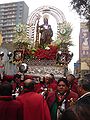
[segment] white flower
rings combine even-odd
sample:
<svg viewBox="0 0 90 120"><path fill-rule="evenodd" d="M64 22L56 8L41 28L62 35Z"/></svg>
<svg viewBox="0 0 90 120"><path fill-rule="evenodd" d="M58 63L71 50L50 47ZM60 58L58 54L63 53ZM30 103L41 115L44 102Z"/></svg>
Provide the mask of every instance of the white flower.
<svg viewBox="0 0 90 120"><path fill-rule="evenodd" d="M47 47L44 49L48 50L51 48Z"/></svg>

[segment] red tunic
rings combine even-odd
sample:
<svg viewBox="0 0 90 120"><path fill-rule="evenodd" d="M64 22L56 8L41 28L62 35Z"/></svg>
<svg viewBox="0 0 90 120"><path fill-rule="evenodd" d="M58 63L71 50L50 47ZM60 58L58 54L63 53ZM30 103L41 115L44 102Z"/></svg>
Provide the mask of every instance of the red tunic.
<svg viewBox="0 0 90 120"><path fill-rule="evenodd" d="M70 106L72 102L71 100L73 100L74 103L78 98L78 94L72 91L71 90L66 99L66 108ZM56 94L57 93L53 92L49 94L47 98L47 102L50 109L51 107L52 106L54 101L55 101L56 97L55 93Z"/></svg>
<svg viewBox="0 0 90 120"><path fill-rule="evenodd" d="M76 93L78 93L77 89L78 83L77 79L75 79L72 85L72 86L71 90L75 92Z"/></svg>
<svg viewBox="0 0 90 120"><path fill-rule="evenodd" d="M20 102L15 100L14 99L13 101L11 96L0 96L0 120L23 120L23 113L22 106Z"/></svg>
<svg viewBox="0 0 90 120"><path fill-rule="evenodd" d="M39 93L32 92L28 92L26 93L25 93L17 97L17 101L18 100L23 104L24 114L24 120L51 120L49 110L47 104L42 95L37 94Z"/></svg>
<svg viewBox="0 0 90 120"><path fill-rule="evenodd" d="M35 91L38 93L40 93L44 91L44 88L46 88L45 84L41 83L39 83L35 85ZM52 83L48 85L47 88L49 91L55 91L57 87L57 85L58 84Z"/></svg>

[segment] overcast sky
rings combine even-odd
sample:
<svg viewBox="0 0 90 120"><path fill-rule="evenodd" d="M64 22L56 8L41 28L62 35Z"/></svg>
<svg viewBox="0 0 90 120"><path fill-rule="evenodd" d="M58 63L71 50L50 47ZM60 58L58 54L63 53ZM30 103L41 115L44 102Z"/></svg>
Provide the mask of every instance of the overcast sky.
<svg viewBox="0 0 90 120"><path fill-rule="evenodd" d="M72 0L23 0L21 1L26 1L25 2L29 7L29 15L36 9L43 6L44 5L54 6L55 7L61 10L64 14L67 21L68 22L70 22L72 26L73 30L72 35L72 40L74 44L74 46L69 49L74 53L74 55L72 61L70 63L69 68L71 68L73 70L74 61L75 62L78 60L79 56L79 37L80 25L80 21L79 17L75 11L71 9L73 8L70 7L70 1ZM21 0L1 0L0 3L1 5L2 3L15 2L19 1ZM54 24L52 22L51 24L52 28Z"/></svg>

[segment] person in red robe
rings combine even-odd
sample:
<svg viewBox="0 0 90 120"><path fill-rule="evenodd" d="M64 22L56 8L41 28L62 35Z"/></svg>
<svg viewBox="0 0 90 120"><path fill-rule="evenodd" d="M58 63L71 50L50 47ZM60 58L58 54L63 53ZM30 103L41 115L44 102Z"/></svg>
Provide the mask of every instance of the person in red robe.
<svg viewBox="0 0 90 120"><path fill-rule="evenodd" d="M0 120L23 120L23 112L22 105L19 101L13 100L12 95L12 87L10 83L6 82L5 82L1 84L0 87Z"/></svg>
<svg viewBox="0 0 90 120"><path fill-rule="evenodd" d="M57 83L57 81L56 81L53 73L50 73L51 77L51 79L52 83L58 84Z"/></svg>
<svg viewBox="0 0 90 120"><path fill-rule="evenodd" d="M22 103L23 107L24 120L51 120L50 115L49 109L47 104L42 95L38 94L39 93L34 92L34 84L33 80L29 79L28 79L24 81L24 91L21 95L16 98L16 99Z"/></svg>
<svg viewBox="0 0 90 120"><path fill-rule="evenodd" d="M77 80L73 74L68 74L66 77L69 83L69 88L70 86L71 90L77 93L78 93L77 89L78 83L78 78Z"/></svg>
<svg viewBox="0 0 90 120"><path fill-rule="evenodd" d="M50 74L46 74L43 78L43 79L44 80L39 83L35 85L35 90L38 94L39 93L44 96L45 100L47 97L48 93L56 90L57 86L57 82L54 82L54 80Z"/></svg>
<svg viewBox="0 0 90 120"><path fill-rule="evenodd" d="M79 97L75 104L67 109L65 111L62 116L62 119L60 120L90 120L90 73L86 73L88 74L83 75L82 80L81 78L78 82L78 86L77 90L78 88Z"/></svg>
<svg viewBox="0 0 90 120"><path fill-rule="evenodd" d="M48 105L50 110L51 116L51 120L60 120L60 119L62 115L62 114L65 110L66 109L74 103L78 98L78 94L70 90L69 87L68 82L66 78L60 78L58 81L57 86L57 90L54 92L49 93L46 100L47 100Z"/></svg>

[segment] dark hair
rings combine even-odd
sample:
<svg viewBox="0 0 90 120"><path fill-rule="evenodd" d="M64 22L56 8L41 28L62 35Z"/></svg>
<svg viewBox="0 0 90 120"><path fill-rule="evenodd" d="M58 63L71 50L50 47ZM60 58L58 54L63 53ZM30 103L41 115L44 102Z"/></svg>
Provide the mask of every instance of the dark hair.
<svg viewBox="0 0 90 120"><path fill-rule="evenodd" d="M54 77L54 74L52 73L49 74L53 77Z"/></svg>
<svg viewBox="0 0 90 120"><path fill-rule="evenodd" d="M21 75L17 74L15 76L14 74L14 79L19 78L17 79L21 78Z"/></svg>
<svg viewBox="0 0 90 120"><path fill-rule="evenodd" d="M74 81L75 78L76 77L72 74L68 74L67 76L71 76ZM66 78L67 78L68 77L66 77Z"/></svg>
<svg viewBox="0 0 90 120"><path fill-rule="evenodd" d="M90 74L85 74L82 78L82 79L78 81L78 84L82 86L84 90L89 91L90 91Z"/></svg>
<svg viewBox="0 0 90 120"><path fill-rule="evenodd" d="M57 86L62 80L64 82L66 86L69 86L68 81L67 79L62 77L61 79L60 77L57 83Z"/></svg>
<svg viewBox="0 0 90 120"><path fill-rule="evenodd" d="M33 80L30 82L28 82L24 83L24 89L27 89L31 91L34 91L34 87L35 83Z"/></svg>
<svg viewBox="0 0 90 120"><path fill-rule="evenodd" d="M12 94L12 86L9 82L5 82L5 83L0 84L0 95L3 96L11 96Z"/></svg>
<svg viewBox="0 0 90 120"><path fill-rule="evenodd" d="M51 73L50 74L53 79L55 79L54 75L55 74Z"/></svg>

